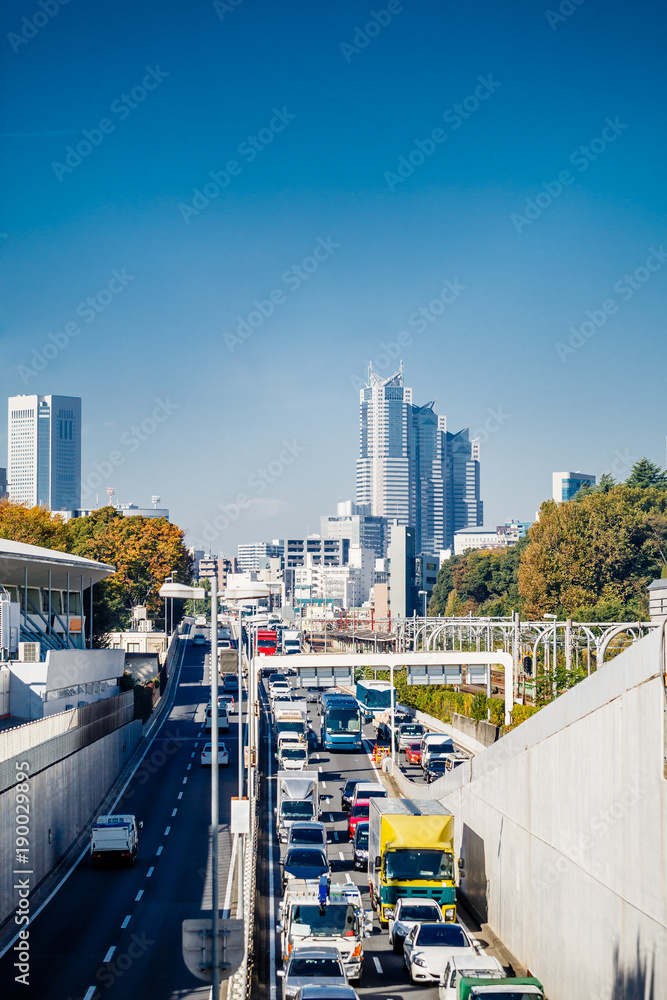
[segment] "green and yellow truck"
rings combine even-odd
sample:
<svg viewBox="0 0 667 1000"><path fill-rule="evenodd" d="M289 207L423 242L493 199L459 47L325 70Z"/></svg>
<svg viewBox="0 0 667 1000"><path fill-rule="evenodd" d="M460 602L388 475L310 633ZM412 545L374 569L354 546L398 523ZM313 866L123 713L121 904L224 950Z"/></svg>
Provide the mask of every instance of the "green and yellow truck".
<svg viewBox="0 0 667 1000"><path fill-rule="evenodd" d="M441 906L446 921L456 921L456 888L464 863L462 859L457 859L454 852L454 816L437 800L414 800L391 798L371 798L369 813L368 871L371 900L383 926L392 917L398 897L426 897L436 900Z"/></svg>

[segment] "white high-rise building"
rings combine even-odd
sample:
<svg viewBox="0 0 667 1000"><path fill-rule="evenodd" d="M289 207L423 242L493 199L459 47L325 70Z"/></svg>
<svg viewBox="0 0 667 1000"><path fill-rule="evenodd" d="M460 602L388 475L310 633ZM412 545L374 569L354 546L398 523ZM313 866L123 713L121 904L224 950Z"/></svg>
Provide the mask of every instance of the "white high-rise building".
<svg viewBox="0 0 667 1000"><path fill-rule="evenodd" d="M7 472L10 499L33 506L40 505L55 511L77 509L81 507L81 398L51 395L18 395L8 399L8 467Z"/></svg>
<svg viewBox="0 0 667 1000"><path fill-rule="evenodd" d="M357 505L366 505L375 518L382 517L401 526L415 528L416 553L433 553L453 544L453 531L482 524L483 506L480 497L480 449L478 440L470 441L467 428L454 434L448 432L446 418L436 414L434 401L418 407L412 403L412 389L403 386L403 364L391 378L381 378L370 369L367 385L360 390L360 450L357 465Z"/></svg>
<svg viewBox="0 0 667 1000"><path fill-rule="evenodd" d="M400 371L390 378L382 378L370 369L368 384L360 390L360 449L357 469L356 504L369 504L372 515L396 520L403 525L410 525L413 511L413 487L411 462L412 412L412 389L403 386L403 368L401 363Z"/></svg>

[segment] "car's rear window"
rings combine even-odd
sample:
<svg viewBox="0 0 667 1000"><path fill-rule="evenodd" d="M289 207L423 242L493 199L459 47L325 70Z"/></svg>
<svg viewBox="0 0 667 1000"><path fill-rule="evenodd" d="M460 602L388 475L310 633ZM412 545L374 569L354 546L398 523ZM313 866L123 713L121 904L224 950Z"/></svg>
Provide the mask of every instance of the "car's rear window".
<svg viewBox="0 0 667 1000"><path fill-rule="evenodd" d="M301 958L295 957L290 964L288 975L291 977L309 977L313 976L334 977L338 977L343 978L344 974L339 962L334 959L324 958Z"/></svg>
<svg viewBox="0 0 667 1000"><path fill-rule="evenodd" d="M439 945L446 945L452 947L464 947L469 945L469 942L461 928L454 924L445 924L423 925L417 935L417 942L420 946Z"/></svg>

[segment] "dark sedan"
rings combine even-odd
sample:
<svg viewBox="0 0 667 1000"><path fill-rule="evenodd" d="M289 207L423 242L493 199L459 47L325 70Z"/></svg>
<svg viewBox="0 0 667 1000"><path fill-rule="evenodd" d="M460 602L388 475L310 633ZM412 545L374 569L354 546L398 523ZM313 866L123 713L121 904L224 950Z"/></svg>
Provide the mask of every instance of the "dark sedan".
<svg viewBox="0 0 667 1000"><path fill-rule="evenodd" d="M356 778L358 779L348 779L345 784L341 789L341 809L345 812L349 812L356 785L360 783L363 779Z"/></svg>
<svg viewBox="0 0 667 1000"><path fill-rule="evenodd" d="M444 758L433 758L428 765L425 774L425 779L430 783L441 777L451 769L448 760Z"/></svg>
<svg viewBox="0 0 667 1000"><path fill-rule="evenodd" d="M329 875L331 869L325 853L322 849L297 847L289 850L281 863L282 875L282 887L284 892L287 885L292 879L318 879L323 874Z"/></svg>

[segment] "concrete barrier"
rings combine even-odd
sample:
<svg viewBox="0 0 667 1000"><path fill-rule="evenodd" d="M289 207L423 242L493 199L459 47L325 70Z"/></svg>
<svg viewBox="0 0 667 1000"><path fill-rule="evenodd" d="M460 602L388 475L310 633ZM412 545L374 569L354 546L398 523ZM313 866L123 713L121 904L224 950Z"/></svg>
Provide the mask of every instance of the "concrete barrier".
<svg viewBox="0 0 667 1000"><path fill-rule="evenodd" d="M452 716L452 727L459 732L485 747L490 746L499 739L501 732L500 728L483 720L478 720L454 713Z"/></svg>

